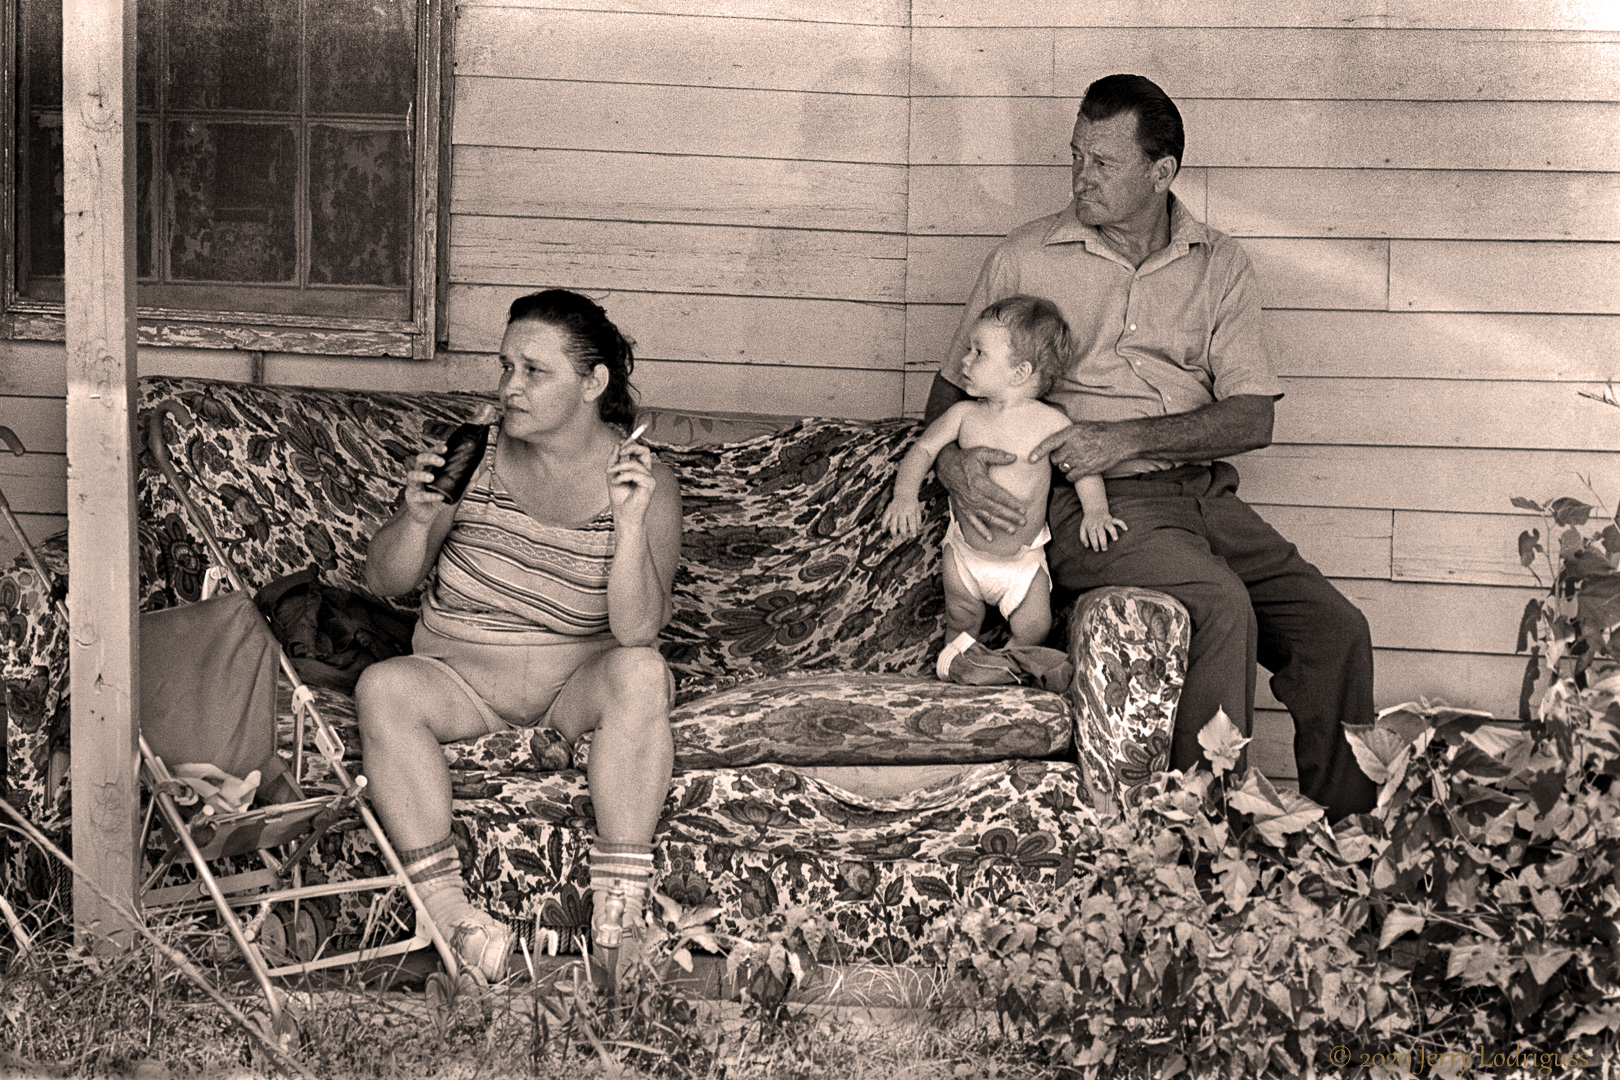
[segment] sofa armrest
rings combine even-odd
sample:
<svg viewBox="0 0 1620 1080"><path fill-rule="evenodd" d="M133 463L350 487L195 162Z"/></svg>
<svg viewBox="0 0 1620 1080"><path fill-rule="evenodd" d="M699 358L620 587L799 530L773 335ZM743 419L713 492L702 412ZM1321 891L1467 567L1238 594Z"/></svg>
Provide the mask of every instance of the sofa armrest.
<svg viewBox="0 0 1620 1080"><path fill-rule="evenodd" d="M36 822L49 821L56 796L51 759L66 748L69 668L67 628L56 615L56 601L66 594L67 535L61 532L37 545L35 550L55 581L44 581L22 556L0 574L0 680L4 687L6 717L4 774L8 798Z"/></svg>
<svg viewBox="0 0 1620 1080"><path fill-rule="evenodd" d="M1186 667L1191 623L1184 606L1167 594L1139 587L1104 587L1083 594L1070 612L1068 646L1075 674L1069 695L1076 711L1075 747L1095 800L1129 804L1154 772L1168 768L1171 732Z"/></svg>

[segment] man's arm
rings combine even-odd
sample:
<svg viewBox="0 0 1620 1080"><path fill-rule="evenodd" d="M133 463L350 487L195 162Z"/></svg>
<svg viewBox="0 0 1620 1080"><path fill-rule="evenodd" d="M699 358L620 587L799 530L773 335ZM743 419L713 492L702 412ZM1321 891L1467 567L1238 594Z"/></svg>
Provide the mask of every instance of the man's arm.
<svg viewBox="0 0 1620 1080"><path fill-rule="evenodd" d="M1101 473L1126 460L1145 457L1181 461L1214 460L1270 445L1274 418L1274 399L1265 395L1238 394L1188 412L1159 417L1110 422L1078 422L1042 441L1027 459L1032 463L1048 457L1067 475L1080 476L1090 473Z"/></svg>

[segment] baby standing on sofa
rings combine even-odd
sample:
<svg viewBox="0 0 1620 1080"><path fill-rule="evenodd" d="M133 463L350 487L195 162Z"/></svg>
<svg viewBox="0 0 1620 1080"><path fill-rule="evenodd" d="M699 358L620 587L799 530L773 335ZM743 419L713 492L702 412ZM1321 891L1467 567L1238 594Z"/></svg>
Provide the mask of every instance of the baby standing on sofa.
<svg viewBox="0 0 1620 1080"><path fill-rule="evenodd" d="M979 532L971 522L965 530L952 514L942 546L947 642L935 666L940 679L949 679L952 660L975 643L988 604L995 604L1008 621L1013 645L1041 645L1051 629L1050 577L1043 548L1051 537L1045 522L1051 483L1051 465L1026 460L1035 446L1071 423L1064 412L1040 400L1071 361L1070 331L1055 304L1040 298L1015 294L985 307L974 324L962 365L963 387L972 397L953 406L927 427L897 468L894 493L882 522L893 534L910 539L919 533L923 516L917 493L936 456L946 445L989 446L1014 455L1014 462L991 468L991 478L1023 499L1027 526L1009 535L993 536ZM1110 514L1102 478L1092 474L1073 481L1083 509L1082 540L1100 551L1127 525Z"/></svg>

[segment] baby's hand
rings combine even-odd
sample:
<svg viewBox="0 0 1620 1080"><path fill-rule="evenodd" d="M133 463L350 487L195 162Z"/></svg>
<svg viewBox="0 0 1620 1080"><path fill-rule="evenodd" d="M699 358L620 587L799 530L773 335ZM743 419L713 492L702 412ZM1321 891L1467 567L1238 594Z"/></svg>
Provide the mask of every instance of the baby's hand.
<svg viewBox="0 0 1620 1080"><path fill-rule="evenodd" d="M1115 517L1105 517L1090 515L1084 515L1081 524L1082 541L1088 547L1096 551L1105 551L1110 540L1118 540L1118 531L1129 528L1125 522Z"/></svg>
<svg viewBox="0 0 1620 1080"><path fill-rule="evenodd" d="M922 516L922 508L920 502L915 498L904 500L897 496L891 500L883 515L882 524L891 534L907 539L917 536L921 530Z"/></svg>

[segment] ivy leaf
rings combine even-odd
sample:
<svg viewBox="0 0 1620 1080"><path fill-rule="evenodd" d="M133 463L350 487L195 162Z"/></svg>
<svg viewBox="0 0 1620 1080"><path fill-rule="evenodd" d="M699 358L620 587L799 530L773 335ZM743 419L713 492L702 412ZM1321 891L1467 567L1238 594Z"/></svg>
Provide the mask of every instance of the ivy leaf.
<svg viewBox="0 0 1620 1080"><path fill-rule="evenodd" d="M1574 1039L1620 1029L1620 1007L1591 1008L1571 1025L1567 1033L1567 1037Z"/></svg>
<svg viewBox="0 0 1620 1080"><path fill-rule="evenodd" d="M1584 579L1577 594L1577 615L1589 635L1606 633L1620 623L1620 574L1590 575Z"/></svg>
<svg viewBox="0 0 1620 1080"><path fill-rule="evenodd" d="M1553 515L1555 523L1560 526L1571 525L1578 526L1586 524L1590 517L1593 507L1590 505L1571 498L1561 497L1549 504L1546 510Z"/></svg>
<svg viewBox="0 0 1620 1080"><path fill-rule="evenodd" d="M1540 534L1538 529L1523 531L1518 538L1518 550L1522 566L1530 567L1534 562L1537 554L1543 550L1540 543Z"/></svg>
<svg viewBox="0 0 1620 1080"><path fill-rule="evenodd" d="M1343 820L1329 828L1339 858L1348 863L1361 863L1371 855L1373 846L1372 839L1354 816Z"/></svg>
<svg viewBox="0 0 1620 1080"><path fill-rule="evenodd" d="M1538 984L1546 984L1574 954L1573 950L1540 942L1533 942L1525 947L1524 956L1533 977Z"/></svg>
<svg viewBox="0 0 1620 1080"><path fill-rule="evenodd" d="M1427 923L1426 917L1414 906L1401 904L1394 907L1385 917L1380 937L1379 950L1385 950L1392 942L1403 934L1409 931L1420 936Z"/></svg>
<svg viewBox="0 0 1620 1080"><path fill-rule="evenodd" d="M1461 979L1465 985L1478 985L1488 982L1497 966L1501 947L1495 942L1487 942L1463 943L1439 946L1450 952L1446 979Z"/></svg>
<svg viewBox="0 0 1620 1080"><path fill-rule="evenodd" d="M1198 733L1198 741L1212 765L1214 772L1218 776L1234 769L1243 750L1251 740L1243 736L1237 727L1231 721L1223 709L1218 708L1216 714Z"/></svg>
<svg viewBox="0 0 1620 1080"><path fill-rule="evenodd" d="M1253 815L1255 827L1267 841L1278 847L1285 846L1287 835L1305 830L1311 822L1322 818L1325 812L1323 807L1295 791L1277 789L1258 771L1251 769L1241 788L1231 793L1229 801L1232 808Z"/></svg>
<svg viewBox="0 0 1620 1080"><path fill-rule="evenodd" d="M1497 759L1514 769L1522 767L1529 758L1533 748L1533 738L1524 727L1502 723L1485 723L1460 733L1463 739L1489 756Z"/></svg>
<svg viewBox="0 0 1620 1080"><path fill-rule="evenodd" d="M1391 729L1374 725L1346 725L1344 731L1359 766L1370 779L1381 785L1393 779L1398 781L1404 774L1409 760L1411 741Z"/></svg>
<svg viewBox="0 0 1620 1080"><path fill-rule="evenodd" d="M1519 496L1515 496L1510 499L1513 506L1523 509L1539 513L1544 512L1544 507L1540 504Z"/></svg>

